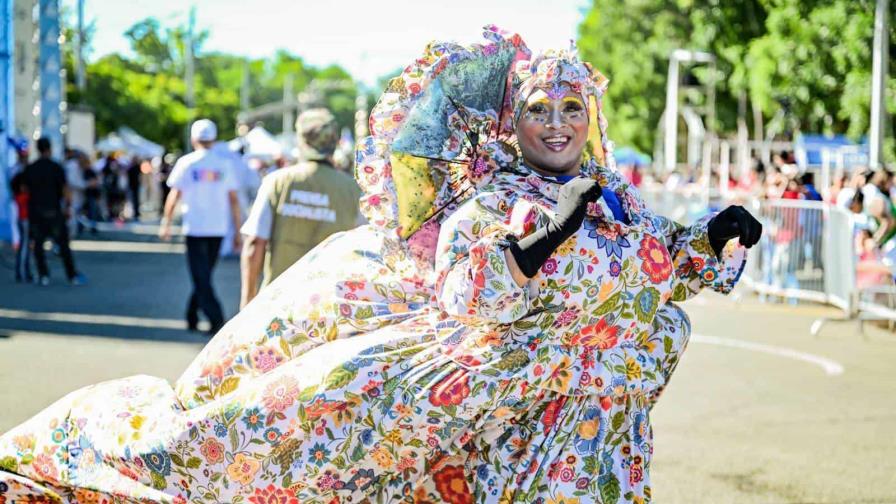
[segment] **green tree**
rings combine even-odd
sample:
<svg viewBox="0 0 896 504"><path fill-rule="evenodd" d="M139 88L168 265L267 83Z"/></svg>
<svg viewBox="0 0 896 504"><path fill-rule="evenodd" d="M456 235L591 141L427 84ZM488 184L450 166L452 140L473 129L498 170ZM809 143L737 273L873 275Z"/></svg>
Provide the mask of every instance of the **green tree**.
<svg viewBox="0 0 896 504"><path fill-rule="evenodd" d="M216 52L204 53L202 47L209 33L201 30L194 35L195 73L194 89L195 107L192 111L186 105L186 86L184 79L187 32L183 26L165 27L155 18L147 18L136 23L125 32L133 52L133 56L112 55L99 59L88 66L87 88L82 93L75 87L71 46L65 46L65 63L69 71L68 98L71 103L92 108L96 117L97 135L102 136L127 125L142 135L173 150L181 149L187 125L196 117L209 117L217 123L222 137L227 137L235 128L236 117L240 109L240 96L247 60L239 56ZM250 87L250 107L283 99L283 84L288 75L292 77L294 92L299 93L313 81L353 81L352 76L339 66L316 68L305 64L302 57L280 50L272 58L248 60ZM321 103L332 109L341 125L352 127L357 89L352 85L324 92ZM62 19L70 41L73 34L71 16L66 14ZM269 129L276 133L280 130L280 120L272 120Z"/></svg>
<svg viewBox="0 0 896 504"><path fill-rule="evenodd" d="M665 89L669 55L676 47L712 52L718 59L717 112L719 131L728 132L735 130L739 97L743 94L760 109L765 122L771 121L780 134L796 128L809 132L845 133L856 139L867 132L870 100L871 47L875 7L873 0L636 0L625 2L595 0L579 28L579 47L582 54L612 80L606 101L612 136L618 143L634 145L643 150L651 150L659 119L665 105ZM892 78L889 83L888 111L896 111L896 83ZM896 31L891 24L890 53L896 51ZM713 76L695 71L693 77L700 83ZM891 5L891 19L896 13L896 5ZM896 66L891 58L890 75Z"/></svg>

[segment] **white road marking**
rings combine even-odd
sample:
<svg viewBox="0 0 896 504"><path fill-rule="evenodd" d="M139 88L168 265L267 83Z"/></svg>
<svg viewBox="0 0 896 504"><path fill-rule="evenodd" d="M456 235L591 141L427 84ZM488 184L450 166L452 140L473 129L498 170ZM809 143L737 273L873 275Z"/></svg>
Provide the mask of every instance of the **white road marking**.
<svg viewBox="0 0 896 504"><path fill-rule="evenodd" d="M734 339L717 337L698 334L693 334L690 339L693 342L723 346L761 352L802 361L820 366L828 376L835 376L843 374L845 370L843 366L839 363L830 359L812 354L784 347L743 341Z"/></svg>

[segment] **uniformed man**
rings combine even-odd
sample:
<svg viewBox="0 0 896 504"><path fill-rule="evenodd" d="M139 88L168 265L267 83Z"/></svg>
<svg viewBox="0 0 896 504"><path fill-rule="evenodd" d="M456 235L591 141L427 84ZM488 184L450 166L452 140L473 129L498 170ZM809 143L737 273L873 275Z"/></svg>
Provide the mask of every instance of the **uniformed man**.
<svg viewBox="0 0 896 504"><path fill-rule="evenodd" d="M302 112L296 123L300 160L299 164L277 170L264 178L248 218L240 230L245 237L241 261L241 306L245 306L258 292L258 279L263 266L262 288L269 283L329 235L352 228L358 224L360 189L350 176L334 169L332 157L339 139L338 126L332 114L326 109L318 108Z"/></svg>

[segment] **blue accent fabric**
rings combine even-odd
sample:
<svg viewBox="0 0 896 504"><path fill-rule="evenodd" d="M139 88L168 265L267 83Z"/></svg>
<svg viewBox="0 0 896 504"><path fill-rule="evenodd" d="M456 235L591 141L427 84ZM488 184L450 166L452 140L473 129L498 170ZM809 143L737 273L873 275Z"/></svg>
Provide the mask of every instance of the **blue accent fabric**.
<svg viewBox="0 0 896 504"><path fill-rule="evenodd" d="M627 214L624 211L616 193L611 190L606 188L602 188L603 198L616 220L628 225L630 224Z"/></svg>

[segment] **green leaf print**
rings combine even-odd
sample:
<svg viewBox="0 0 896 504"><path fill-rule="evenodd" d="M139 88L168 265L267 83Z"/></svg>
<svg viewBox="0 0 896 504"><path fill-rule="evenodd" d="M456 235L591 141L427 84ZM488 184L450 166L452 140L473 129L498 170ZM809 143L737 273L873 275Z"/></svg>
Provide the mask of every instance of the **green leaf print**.
<svg viewBox="0 0 896 504"><path fill-rule="evenodd" d="M688 292L687 289L683 283L679 283L674 287L672 299L674 301L686 301Z"/></svg>
<svg viewBox="0 0 896 504"><path fill-rule="evenodd" d="M363 445L359 442L355 446L351 454L351 461L356 462L364 458L366 451Z"/></svg>
<svg viewBox="0 0 896 504"><path fill-rule="evenodd" d="M299 401L305 402L309 401L313 398L317 391L317 386L313 385L305 388L301 392L298 397Z"/></svg>
<svg viewBox="0 0 896 504"><path fill-rule="evenodd" d="M664 336L664 351L666 354L671 353L672 350L673 342L672 338L668 336Z"/></svg>
<svg viewBox="0 0 896 504"><path fill-rule="evenodd" d="M497 275L504 275L504 267L499 255L495 254L491 254L489 260L491 267Z"/></svg>
<svg viewBox="0 0 896 504"><path fill-rule="evenodd" d="M325 380L325 390L331 390L341 388L343 387L353 380L357 375L357 370L349 370L344 367L340 367L335 369L329 374Z"/></svg>
<svg viewBox="0 0 896 504"><path fill-rule="evenodd" d="M191 469L196 469L200 467L202 462L200 461L202 460L197 457L193 456L186 461L186 466Z"/></svg>
<svg viewBox="0 0 896 504"><path fill-rule="evenodd" d="M618 501L621 495L620 485L618 480L614 474L610 473L607 480L600 484L600 492L603 502L610 503L614 503Z"/></svg>
<svg viewBox="0 0 896 504"><path fill-rule="evenodd" d="M231 393L236 390L240 382L240 378L235 376L230 376L223 381L218 391L220 395L225 395Z"/></svg>
<svg viewBox="0 0 896 504"><path fill-rule="evenodd" d="M618 412L611 418L611 424L614 431L618 431L624 423L624 415L622 412Z"/></svg>
<svg viewBox="0 0 896 504"><path fill-rule="evenodd" d="M586 473L590 475L596 474L599 470L599 465L597 457L593 456L587 456L583 458L583 468Z"/></svg>
<svg viewBox="0 0 896 504"><path fill-rule="evenodd" d="M182 467L185 465L183 460L178 454L172 453L170 456L173 465Z"/></svg>
<svg viewBox="0 0 896 504"><path fill-rule="evenodd" d="M10 472L16 472L18 468L18 464L15 458L16 457L8 456L6 457L0 458L0 469Z"/></svg>
<svg viewBox="0 0 896 504"><path fill-rule="evenodd" d="M166 482L164 476L158 472L152 471L151 474L151 481L152 487L158 490L163 490L166 486Z"/></svg>
<svg viewBox="0 0 896 504"><path fill-rule="evenodd" d="M522 368L529 363L530 359L529 360L528 352L519 348L503 355L501 359L495 364L495 367L502 370L514 372Z"/></svg>
<svg viewBox="0 0 896 504"><path fill-rule="evenodd" d="M621 297L621 292L617 292L611 296L595 310L594 315L597 316L602 316L615 311L616 305L618 304Z"/></svg>
<svg viewBox="0 0 896 504"><path fill-rule="evenodd" d="M635 296L634 303L634 310L638 320L644 323L649 323L652 319L657 309L659 301L660 295L659 291L653 287L646 287Z"/></svg>

